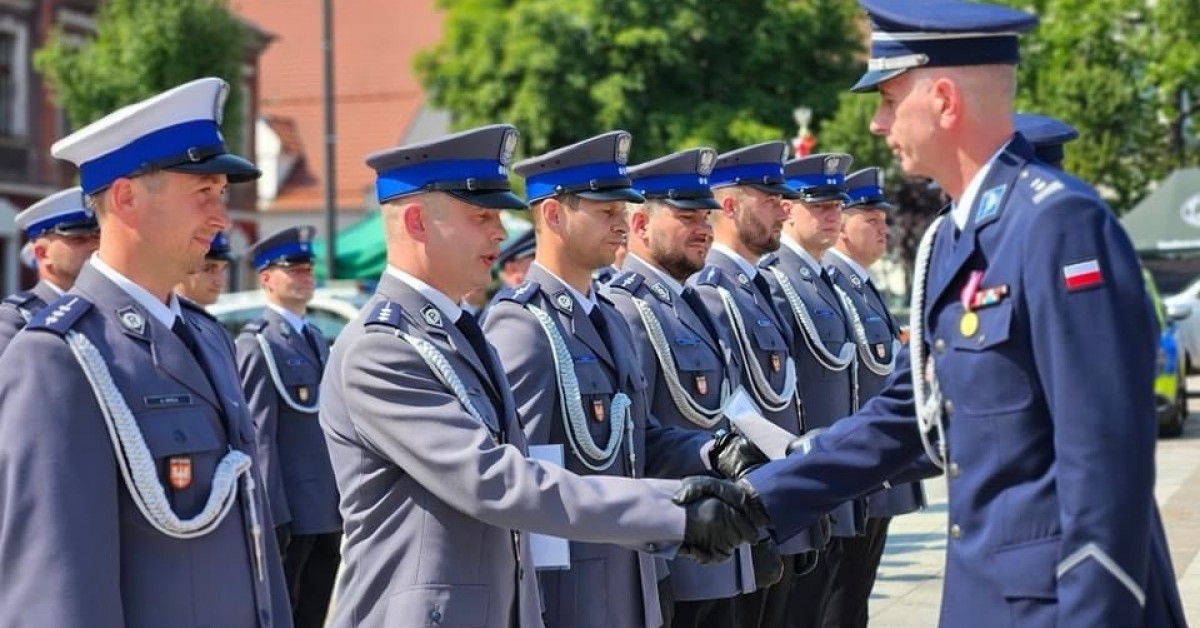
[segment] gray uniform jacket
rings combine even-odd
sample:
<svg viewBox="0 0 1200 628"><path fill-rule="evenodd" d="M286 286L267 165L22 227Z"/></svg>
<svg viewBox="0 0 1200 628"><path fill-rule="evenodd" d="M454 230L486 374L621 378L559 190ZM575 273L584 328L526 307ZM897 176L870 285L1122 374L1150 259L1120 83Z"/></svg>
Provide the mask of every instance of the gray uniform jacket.
<svg viewBox="0 0 1200 628"><path fill-rule="evenodd" d="M536 263L528 271L526 284L500 292L485 315L484 331L497 352L510 383L529 444L563 444L566 467L574 473L632 477L678 477L707 473L700 450L709 439L704 433L662 427L647 412L646 379L639 366L627 325L607 300L601 296L599 305L612 339L611 350L566 286ZM540 579L546 603L547 625L572 628L658 626L661 622L654 561L650 557L617 546L577 542L571 544L571 570L542 572ZM611 466L599 472L586 466L568 443L567 420L563 415L553 349L543 328L526 307L527 302L549 314L565 343L576 375L588 433L601 448L608 444L614 417L608 416L614 394L622 391L632 399L632 453L628 432Z"/></svg>
<svg viewBox="0 0 1200 628"><path fill-rule="evenodd" d="M57 299L58 295L52 287L47 284L45 280L41 280L29 290L17 292L4 298L0 303L0 354L6 348L18 331L24 328L30 317L48 303Z"/></svg>
<svg viewBox="0 0 1200 628"><path fill-rule="evenodd" d="M740 366L739 380L744 388L755 386L755 380L749 360L753 360L772 390L777 393L785 390L787 385L786 363L790 356L792 330L769 298L761 293L752 280L733 259L721 251L714 249L706 257L707 266L689 279L689 284L695 288L710 316L721 329L729 329L734 352L740 356L744 346L747 350L746 357L737 361ZM780 549L785 554L795 554L824 547L828 540L826 532L820 524L812 529L798 534L782 543ZM764 417L793 434L802 434L799 404L794 394L791 402L775 411L760 407ZM745 330L745 338L740 338L733 332L734 326L720 290L728 292Z"/></svg>
<svg viewBox="0 0 1200 628"><path fill-rule="evenodd" d="M848 297L862 325L864 338L858 339L860 358L858 366L858 398L860 406L881 391L888 377L870 370L864 362L863 354L867 354L880 365L894 365L896 360L894 341L899 337L899 327L872 282L863 282L841 257L828 252L823 260L832 280ZM917 511L925 505L924 491L919 481L892 486L870 495L867 500L869 517L889 517Z"/></svg>
<svg viewBox="0 0 1200 628"><path fill-rule="evenodd" d="M822 348L833 356L840 357L844 347L853 346L851 329L839 297L820 275L823 268L811 264L785 244L775 253L765 256L759 264L768 281L776 307L792 330L791 354L796 363L798 393L802 401L801 412L805 430L830 427L835 421L854 413L853 390L854 364L838 370L825 365L817 354ZM831 531L834 536L850 537L865 533L866 503L862 499L842 505L830 514ZM816 338L810 337L773 270L778 270L788 281L816 333Z"/></svg>
<svg viewBox="0 0 1200 628"><path fill-rule="evenodd" d="M738 365L733 359L723 330L717 329L694 293L686 297L675 294L647 264L631 254L625 260L623 273L616 276L602 292L612 301L628 325L647 381L652 415L663 425L709 433L717 429L728 429L728 421L722 417L712 428L699 425L686 416L674 400L659 357L652 344L648 327L633 299L642 301L657 321L671 354L670 366L685 393L706 409L715 410L721 406L722 383L728 381L730 392L736 388ZM679 601L721 599L755 591L755 580L748 546L743 546L733 560L711 565L701 565L685 558L678 558L670 563L671 584L674 598Z"/></svg>
<svg viewBox="0 0 1200 628"><path fill-rule="evenodd" d="M493 378L463 335L426 298L387 273L358 318L345 328L332 350L322 386L321 419L340 491L346 538L333 627L457 626L542 627L540 600L526 531L598 542L619 543L672 556L684 534L684 511L670 501L678 482L578 477L555 465L526 459L526 443L504 375ZM406 335L428 350L459 380L462 395L456 395L433 371ZM478 413L477 420L459 398L466 397ZM499 394L504 412L490 399Z"/></svg>
<svg viewBox="0 0 1200 628"><path fill-rule="evenodd" d="M328 356L328 343L311 325L319 354L315 354L304 334L297 333L285 319L268 307L261 318L246 325L236 340L239 373L256 431L258 459L268 490L269 500L276 525L288 525L292 535L308 535L341 532L341 521L338 512L338 493L325 439L318 420L318 393L325 362ZM266 340L279 380L275 381L259 338L260 334Z"/></svg>
<svg viewBox="0 0 1200 628"><path fill-rule="evenodd" d="M152 527L131 499L117 464L105 421L92 389L63 336L70 330L83 334L95 345L138 425L172 510L184 520L200 512L209 496L216 463L231 447L253 456L254 433L236 376L232 343L215 319L189 306L182 309L205 365L201 365L179 338L89 263L69 293L43 309L0 357L0 583L0 625L72 627L291 626L291 613L277 549L270 536L271 522L264 493L258 490L252 506L262 522L263 579L257 578L250 505L239 489L227 517L208 533L193 539L173 538ZM169 479L186 464L189 485L176 490Z"/></svg>

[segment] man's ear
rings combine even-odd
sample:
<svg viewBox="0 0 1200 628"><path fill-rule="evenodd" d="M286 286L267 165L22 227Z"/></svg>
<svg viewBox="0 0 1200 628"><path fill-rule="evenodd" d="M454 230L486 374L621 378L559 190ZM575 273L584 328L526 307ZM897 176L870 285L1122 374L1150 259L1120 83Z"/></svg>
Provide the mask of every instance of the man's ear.
<svg viewBox="0 0 1200 628"><path fill-rule="evenodd" d="M104 204L107 212L119 217L125 222L129 222L134 215L138 190L136 184L132 178L119 177L103 192L105 199Z"/></svg>
<svg viewBox="0 0 1200 628"><path fill-rule="evenodd" d="M648 237L647 231L650 218L648 210L643 207L636 207L630 212L628 220L630 234L644 240Z"/></svg>
<svg viewBox="0 0 1200 628"><path fill-rule="evenodd" d="M931 93L930 100L932 111L936 118L938 125L943 128L951 128L957 125L964 118L964 95L958 84L949 77L941 77L934 81L930 87Z"/></svg>
<svg viewBox="0 0 1200 628"><path fill-rule="evenodd" d="M735 216L735 212L737 205L736 199L735 199L733 194L723 195L721 199L721 208L720 212L724 217L732 220Z"/></svg>
<svg viewBox="0 0 1200 628"><path fill-rule="evenodd" d="M548 198L540 203L537 211L541 211L541 216L542 224L555 233L561 233L563 228L565 208L561 202L555 198Z"/></svg>
<svg viewBox="0 0 1200 628"><path fill-rule="evenodd" d="M407 234L415 240L422 243L427 242L429 235L428 213L424 205L418 202L407 202L398 209Z"/></svg>

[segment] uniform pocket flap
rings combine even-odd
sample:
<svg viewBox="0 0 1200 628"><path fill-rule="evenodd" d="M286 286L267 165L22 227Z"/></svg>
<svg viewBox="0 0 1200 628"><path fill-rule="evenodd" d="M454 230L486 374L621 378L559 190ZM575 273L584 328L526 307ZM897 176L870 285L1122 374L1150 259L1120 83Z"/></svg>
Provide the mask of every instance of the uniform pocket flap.
<svg viewBox="0 0 1200 628"><path fill-rule="evenodd" d="M1059 558L1061 539L1058 535L1051 538L1002 547L994 552L992 573L1002 575L998 582L1002 594L1008 599L1017 598L1053 600L1057 598L1057 585L1056 568Z"/></svg>
<svg viewBox="0 0 1200 628"><path fill-rule="evenodd" d="M207 413L196 410L190 413L156 413L140 424L144 439L154 457L159 458L176 454L217 450L222 446L211 420Z"/></svg>
<svg viewBox="0 0 1200 628"><path fill-rule="evenodd" d="M1013 306L1011 302L1006 301L998 304L958 316L959 327L950 334L950 344L957 349L971 351L982 351L1007 341L1010 335ZM974 323L967 319L974 315L978 321ZM961 310L961 304L955 308Z"/></svg>
<svg viewBox="0 0 1200 628"><path fill-rule="evenodd" d="M394 628L482 628L486 624L488 612L488 589L486 585L421 585L404 588L391 596L384 625Z"/></svg>

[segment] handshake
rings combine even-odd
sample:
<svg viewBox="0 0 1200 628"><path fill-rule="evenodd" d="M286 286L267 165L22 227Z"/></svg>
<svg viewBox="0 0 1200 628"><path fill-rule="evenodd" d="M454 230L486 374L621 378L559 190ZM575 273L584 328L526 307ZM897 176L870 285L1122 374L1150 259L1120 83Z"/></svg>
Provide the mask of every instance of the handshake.
<svg viewBox="0 0 1200 628"><path fill-rule="evenodd" d="M683 480L683 486L674 497L674 501L686 509L686 522L684 538L679 554L699 563L720 562L729 559L739 545L758 543L761 530L771 523L753 488L741 479L747 472L768 461L767 457L743 436L727 433L718 433L709 454L710 467L729 480L706 477L690 477Z"/></svg>

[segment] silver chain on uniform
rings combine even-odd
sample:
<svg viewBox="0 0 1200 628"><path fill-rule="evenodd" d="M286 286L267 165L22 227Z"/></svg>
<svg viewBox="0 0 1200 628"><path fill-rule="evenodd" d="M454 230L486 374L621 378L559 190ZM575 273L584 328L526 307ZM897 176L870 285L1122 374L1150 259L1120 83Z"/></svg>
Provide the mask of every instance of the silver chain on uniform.
<svg viewBox="0 0 1200 628"><path fill-rule="evenodd" d="M938 229L945 219L945 214L934 220L923 236L918 249L914 269L914 279L910 309L910 352L915 408L921 440L926 454L938 468L945 469L947 455L943 411L943 396L937 379L933 360L928 356L924 335L924 319L925 293L934 239ZM937 440L936 446L931 441L931 437Z"/></svg>
<svg viewBox="0 0 1200 628"><path fill-rule="evenodd" d="M429 342L411 335L403 333L397 330L396 335L402 338L412 345L420 357L424 360L438 380L452 392L471 417L484 426L488 425L486 421L471 400L465 386L445 357L443 353ZM492 440L498 444L497 435L492 433Z"/></svg>
<svg viewBox="0 0 1200 628"><path fill-rule="evenodd" d="M795 317L801 325L804 342L809 351L826 370L837 372L844 370L853 363L855 347L849 342L843 344L840 353L836 356L829 352L822 342L807 307L798 295L789 277L778 268L773 266L768 269L777 279Z"/></svg>
<svg viewBox="0 0 1200 628"><path fill-rule="evenodd" d="M730 395L729 380L726 376L722 378L718 408L710 410L697 402L681 383L675 368L673 354L660 322L650 305L640 298L632 297L632 301L637 309L645 327L651 344L654 350L670 396L675 406L684 417L696 425L705 429L711 429L721 421Z"/></svg>
<svg viewBox="0 0 1200 628"><path fill-rule="evenodd" d="M319 402L315 401L309 405L304 405L294 399L289 392L283 382L269 342L261 332L255 334L256 339L263 352L270 376L279 396L287 406L298 412L306 414L316 414L319 410Z"/></svg>
<svg viewBox="0 0 1200 628"><path fill-rule="evenodd" d="M532 304L526 304L526 308L532 313L543 329L551 345L557 374L560 409L569 446L583 465L594 471L604 471L611 467L618 455L626 435L632 440L632 419L629 409L631 400L624 392L616 392L613 396L609 412L609 438L606 446L602 449L591 436L582 406L582 400L573 360L566 343L549 314ZM635 469L636 455L631 441L628 448L631 474Z"/></svg>
<svg viewBox="0 0 1200 628"><path fill-rule="evenodd" d="M790 356L786 359L783 390L777 393L768 380L753 352L749 335L739 310L730 292L722 287L717 287L725 310L731 322L731 327L738 344L739 352L748 368L751 383L750 390L760 408L768 412L780 412L793 402L796 390L796 377L794 361Z"/></svg>
<svg viewBox="0 0 1200 628"><path fill-rule="evenodd" d="M842 303L851 321L851 325L856 341L859 346L859 358L866 368L877 375L884 376L890 375L894 371L895 365L895 358L898 353L899 342L893 338L892 360L885 364L878 361L870 350L870 344L867 338L865 328L860 315L849 295L840 286L834 285L834 289Z"/></svg>

